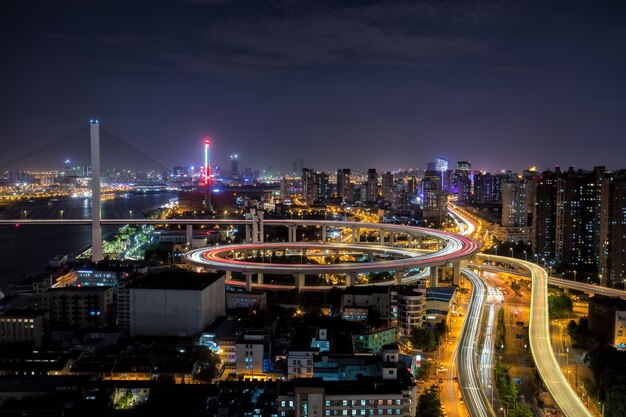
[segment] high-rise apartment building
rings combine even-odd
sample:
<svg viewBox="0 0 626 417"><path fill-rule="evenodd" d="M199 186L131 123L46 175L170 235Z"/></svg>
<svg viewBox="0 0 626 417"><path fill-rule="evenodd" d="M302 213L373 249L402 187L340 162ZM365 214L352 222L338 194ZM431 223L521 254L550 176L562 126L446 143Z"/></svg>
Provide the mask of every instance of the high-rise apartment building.
<svg viewBox="0 0 626 417"><path fill-rule="evenodd" d="M509 180L502 183L502 213L501 222L503 227L524 227L528 226L527 199L526 182L522 180L516 179L514 180Z"/></svg>
<svg viewBox="0 0 626 417"><path fill-rule="evenodd" d="M532 249L538 261L555 259L556 233L556 192L557 174L550 171L545 171L535 179L535 187L534 202L532 218Z"/></svg>
<svg viewBox="0 0 626 417"><path fill-rule="evenodd" d="M600 230L599 265L599 276L601 283L607 284L611 286L623 286L626 279L626 170L621 170L605 178L602 185L602 204Z"/></svg>
<svg viewBox="0 0 626 417"><path fill-rule="evenodd" d="M351 183L351 169L338 169L337 174L337 195L343 202L347 203L351 203L353 200L353 195Z"/></svg>
<svg viewBox="0 0 626 417"><path fill-rule="evenodd" d="M385 200L389 201L393 198L394 190L394 180L392 172L387 172L382 175L382 196Z"/></svg>
<svg viewBox="0 0 626 417"><path fill-rule="evenodd" d="M304 200L308 205L312 204L316 201L317 197L317 189L315 185L315 173L312 169L306 168L302 168L302 195Z"/></svg>
<svg viewBox="0 0 626 417"><path fill-rule="evenodd" d="M317 172L307 168L302 169L302 188L303 198L308 205L311 205L318 201L324 201L330 198L331 192L328 173L324 172Z"/></svg>
<svg viewBox="0 0 626 417"><path fill-rule="evenodd" d="M231 178L236 179L239 177L239 158L238 154L231 154L230 157L230 164L231 170L230 174Z"/></svg>
<svg viewBox="0 0 626 417"><path fill-rule="evenodd" d="M328 200L331 196L331 192L329 180L329 174L326 172L315 172L313 176L314 180L314 184L316 189L316 201L324 201Z"/></svg>
<svg viewBox="0 0 626 417"><path fill-rule="evenodd" d="M564 267L583 268L587 270L592 270L598 259L600 213L598 209L601 196L601 177L605 169L599 167L590 172L586 172L581 170L575 171L571 168L557 177L556 210L556 239L555 255L557 263Z"/></svg>
<svg viewBox="0 0 626 417"><path fill-rule="evenodd" d="M474 175L474 201L478 203L489 203L494 204L501 203L501 176L482 172Z"/></svg>
<svg viewBox="0 0 626 417"><path fill-rule="evenodd" d="M368 170L367 185L367 202L376 202L378 199L379 190L378 177L377 170L372 168Z"/></svg>

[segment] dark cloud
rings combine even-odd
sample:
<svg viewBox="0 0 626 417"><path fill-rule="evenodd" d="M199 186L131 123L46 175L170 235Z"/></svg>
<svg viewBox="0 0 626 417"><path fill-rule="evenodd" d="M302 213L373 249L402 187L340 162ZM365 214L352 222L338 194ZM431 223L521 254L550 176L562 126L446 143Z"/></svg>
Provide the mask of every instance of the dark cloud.
<svg viewBox="0 0 626 417"><path fill-rule="evenodd" d="M489 169L560 164L619 166L626 147L623 122L626 112L625 5L575 2L485 1L467 2L367 0L324 1L164 0L36 0L2 5L2 44L0 140L17 144L6 152L27 150L25 145L63 135L96 114L113 130L172 166L196 159L196 139L207 133L216 136L216 160L224 162L229 152L240 151L243 166L287 166L289 161L303 156L313 168L422 166L435 155L471 160L479 167Z"/></svg>

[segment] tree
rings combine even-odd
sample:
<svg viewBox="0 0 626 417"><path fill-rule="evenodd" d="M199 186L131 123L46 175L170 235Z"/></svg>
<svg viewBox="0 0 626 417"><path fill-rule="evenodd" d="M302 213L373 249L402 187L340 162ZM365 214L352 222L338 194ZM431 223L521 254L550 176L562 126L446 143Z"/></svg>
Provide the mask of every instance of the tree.
<svg viewBox="0 0 626 417"><path fill-rule="evenodd" d="M217 375L217 366L219 362L219 357L210 350L205 348L199 348L195 353L195 358L198 363L199 372L198 373L198 379L205 382L211 382L213 378Z"/></svg>
<svg viewBox="0 0 626 417"><path fill-rule="evenodd" d="M417 409L416 416L421 417L444 417L445 415L442 409L439 394L439 390L436 385L432 385L432 386L424 391L420 396L418 400L418 404Z"/></svg>
<svg viewBox="0 0 626 417"><path fill-rule="evenodd" d="M444 338L446 334L447 330L447 326L445 321L441 321L437 323L436 323L434 327L434 335L436 343L439 344L442 338Z"/></svg>
<svg viewBox="0 0 626 417"><path fill-rule="evenodd" d="M563 293L555 294L549 296L549 313L551 318L556 318L567 317L571 315L573 310L573 304L571 300L567 294Z"/></svg>
<svg viewBox="0 0 626 417"><path fill-rule="evenodd" d="M371 306L368 306L368 311L367 322L368 326L375 327L379 327L383 324L382 322L380 313L375 309Z"/></svg>
<svg viewBox="0 0 626 417"><path fill-rule="evenodd" d="M415 348L428 351L434 350L436 346L435 339L433 332L429 329L424 327L419 327L415 326L412 331L412 342Z"/></svg>

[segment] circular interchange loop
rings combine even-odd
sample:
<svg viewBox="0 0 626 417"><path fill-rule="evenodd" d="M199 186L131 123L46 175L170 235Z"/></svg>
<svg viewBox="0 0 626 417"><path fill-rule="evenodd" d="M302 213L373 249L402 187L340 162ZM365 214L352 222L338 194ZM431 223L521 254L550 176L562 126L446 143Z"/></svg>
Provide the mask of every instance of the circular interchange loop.
<svg viewBox="0 0 626 417"><path fill-rule="evenodd" d="M388 246L352 243L324 243L296 242L282 243L278 242L230 245L197 249L186 253L185 260L189 264L210 269L240 272L246 274L260 273L293 275L298 274L341 274L398 271L407 271L413 269L445 265L470 258L479 251L479 244L471 238L443 231L409 226L379 223L343 222L307 220L272 221L266 220L266 225L303 226L328 226L336 228L346 228L357 227L361 229L373 229L442 241L446 244L442 249L426 254L422 254L415 251ZM227 255L239 251L246 252L256 250L262 251L275 249L286 250L326 249L330 250L357 249L394 254L406 257L403 258L376 262L327 264L274 264L259 262L251 262L228 259Z"/></svg>

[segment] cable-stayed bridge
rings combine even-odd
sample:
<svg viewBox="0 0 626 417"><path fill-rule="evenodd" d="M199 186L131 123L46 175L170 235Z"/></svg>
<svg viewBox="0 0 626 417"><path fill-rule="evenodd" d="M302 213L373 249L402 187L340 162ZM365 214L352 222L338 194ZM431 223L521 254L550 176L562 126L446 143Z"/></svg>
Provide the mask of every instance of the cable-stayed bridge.
<svg viewBox="0 0 626 417"><path fill-rule="evenodd" d="M0 161L0 174L24 172L63 171L68 175L85 176L90 176L92 162L91 157L90 128L86 127L59 138L8 160ZM155 178L169 169L165 166L124 140L104 128L100 128L100 161L101 173L103 180L111 181L122 180L129 177L128 173L140 174L144 177Z"/></svg>
<svg viewBox="0 0 626 417"><path fill-rule="evenodd" d="M103 259L101 217L101 189L102 179L115 182L158 180L163 172L167 171L166 167L110 132L100 128L98 120L91 120L89 127L64 136L31 151L0 164L0 173L9 184L24 175L32 176L47 170L55 174L62 170L64 180L79 177L89 180L91 191L92 260L99 261Z"/></svg>

